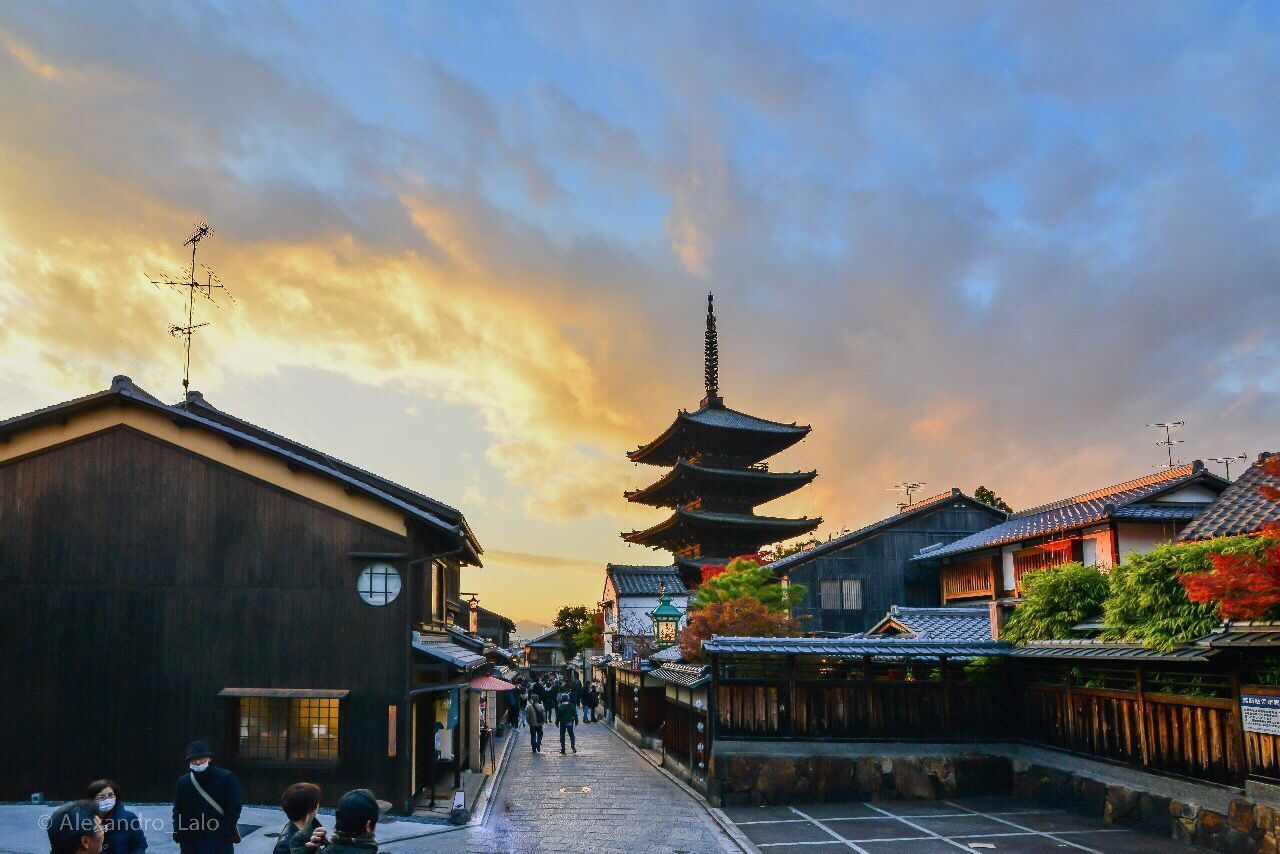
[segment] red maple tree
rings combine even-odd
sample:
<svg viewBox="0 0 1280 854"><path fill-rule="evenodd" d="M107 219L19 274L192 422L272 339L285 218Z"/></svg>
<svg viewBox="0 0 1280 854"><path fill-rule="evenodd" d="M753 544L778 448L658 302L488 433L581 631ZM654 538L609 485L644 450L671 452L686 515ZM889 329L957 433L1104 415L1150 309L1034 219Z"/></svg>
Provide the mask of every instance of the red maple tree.
<svg viewBox="0 0 1280 854"><path fill-rule="evenodd" d="M731 563L740 560L751 561L757 563L763 563L761 553L736 556L724 564L710 564L704 565L701 569L701 575L700 582L704 584L711 579L723 573Z"/></svg>
<svg viewBox="0 0 1280 854"><path fill-rule="evenodd" d="M711 603L689 612L688 623L679 636L680 653L686 661L699 662L705 658L701 643L714 635L744 637L786 637L799 635L799 623L787 614L771 612L755 596L744 596L722 602Z"/></svg>
<svg viewBox="0 0 1280 854"><path fill-rule="evenodd" d="M1274 541L1270 546L1257 553L1211 554L1213 571L1180 575L1179 579L1186 590L1189 599L1200 604L1218 603L1221 618L1250 620L1264 617L1280 607L1280 523L1273 522L1264 526L1260 533ZM1263 463L1263 473L1280 483L1280 456L1273 456ZM1280 489L1265 482L1257 490L1273 502L1280 501Z"/></svg>

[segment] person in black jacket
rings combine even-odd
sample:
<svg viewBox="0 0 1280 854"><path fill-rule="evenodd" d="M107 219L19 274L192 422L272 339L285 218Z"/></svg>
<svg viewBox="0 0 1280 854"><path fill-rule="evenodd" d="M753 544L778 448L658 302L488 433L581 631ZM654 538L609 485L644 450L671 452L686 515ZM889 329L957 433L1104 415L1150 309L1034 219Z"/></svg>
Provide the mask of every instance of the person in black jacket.
<svg viewBox="0 0 1280 854"><path fill-rule="evenodd" d="M182 854L234 854L233 844L239 840L237 825L242 809L241 789L237 780L230 770L212 766L212 749L206 741L194 741L187 747L186 756L190 771L177 779L173 808L173 839L180 847Z"/></svg>
<svg viewBox="0 0 1280 854"><path fill-rule="evenodd" d="M135 854L146 850L148 846L141 822L136 814L126 808L118 786L110 779L101 779L90 783L83 795L84 799L94 803L102 822L104 833L104 853L109 854Z"/></svg>
<svg viewBox="0 0 1280 854"><path fill-rule="evenodd" d="M556 716L559 729L561 753L565 755L565 738L567 732L573 753L577 754L574 727L578 720L577 705L571 701L569 693L567 691L560 696L556 709Z"/></svg>
<svg viewBox="0 0 1280 854"><path fill-rule="evenodd" d="M279 836L273 850L273 854L289 854L295 835L307 841L321 825L316 817L322 794L320 787L312 783L302 782L293 784L286 788L282 796L282 808L288 819Z"/></svg>

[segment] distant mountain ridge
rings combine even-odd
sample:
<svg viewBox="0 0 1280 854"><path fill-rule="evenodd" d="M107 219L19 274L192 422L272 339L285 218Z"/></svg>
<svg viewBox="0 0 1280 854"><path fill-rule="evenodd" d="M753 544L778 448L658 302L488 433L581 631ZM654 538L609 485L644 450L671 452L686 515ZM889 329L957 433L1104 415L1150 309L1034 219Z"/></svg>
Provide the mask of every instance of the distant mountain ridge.
<svg viewBox="0 0 1280 854"><path fill-rule="evenodd" d="M513 641L518 640L522 641L534 638L554 628L548 624L543 624L530 620L519 620L515 622L515 629L512 635Z"/></svg>

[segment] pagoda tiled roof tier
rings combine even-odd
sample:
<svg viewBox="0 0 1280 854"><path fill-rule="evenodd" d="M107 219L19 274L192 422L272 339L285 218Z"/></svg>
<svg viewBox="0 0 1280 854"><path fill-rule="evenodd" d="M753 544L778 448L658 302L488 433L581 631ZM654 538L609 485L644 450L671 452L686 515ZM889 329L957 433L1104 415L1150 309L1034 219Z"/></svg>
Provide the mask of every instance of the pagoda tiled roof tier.
<svg viewBox="0 0 1280 854"><path fill-rule="evenodd" d="M662 466L674 466L680 458L690 459L705 455L712 459L732 461L736 464L745 465L762 461L797 443L807 435L811 429L808 425L785 424L755 417L724 406L717 399L692 412L681 410L665 432L649 443L627 454L633 462Z"/></svg>
<svg viewBox="0 0 1280 854"><path fill-rule="evenodd" d="M734 544L738 549L737 554L754 551L765 545L793 538L811 532L821 524L822 519L805 517L797 519L715 512L698 511L676 508L672 515L662 522L645 530L621 534L622 538L628 542L675 551L690 543Z"/></svg>
<svg viewBox="0 0 1280 854"><path fill-rule="evenodd" d="M725 496L751 506L768 502L794 491L811 482L816 477L817 471L803 471L776 473L760 468L730 469L693 463L681 457L672 469L657 481L647 487L623 493L628 501L661 507L674 507L697 497L715 495Z"/></svg>

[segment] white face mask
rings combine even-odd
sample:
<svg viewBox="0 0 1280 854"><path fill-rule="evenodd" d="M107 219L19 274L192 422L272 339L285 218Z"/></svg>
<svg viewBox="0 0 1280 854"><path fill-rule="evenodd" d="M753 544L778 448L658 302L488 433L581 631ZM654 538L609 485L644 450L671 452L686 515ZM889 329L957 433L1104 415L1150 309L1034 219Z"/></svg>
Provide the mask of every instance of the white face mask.
<svg viewBox="0 0 1280 854"><path fill-rule="evenodd" d="M209 765L209 760L207 760L202 763L192 763L189 765L190 769L194 772L201 772L207 769Z"/></svg>
<svg viewBox="0 0 1280 854"><path fill-rule="evenodd" d="M116 804L116 798L105 798L97 801L97 806L99 813L105 815L111 812L114 808Z"/></svg>

